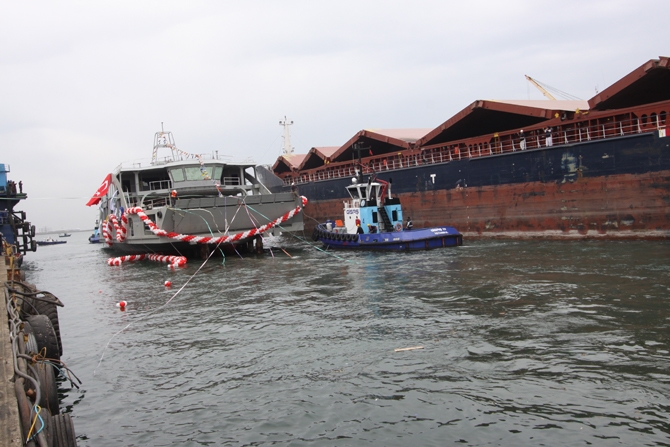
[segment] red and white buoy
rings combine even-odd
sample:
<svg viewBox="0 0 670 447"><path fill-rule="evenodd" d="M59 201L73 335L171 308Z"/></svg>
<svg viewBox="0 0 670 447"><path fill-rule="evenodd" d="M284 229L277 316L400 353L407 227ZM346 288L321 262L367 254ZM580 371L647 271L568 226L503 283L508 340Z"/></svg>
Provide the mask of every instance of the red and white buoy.
<svg viewBox="0 0 670 447"><path fill-rule="evenodd" d="M120 308L120 310L124 311L127 304L127 302L123 300L119 302L118 302L116 306Z"/></svg>
<svg viewBox="0 0 670 447"><path fill-rule="evenodd" d="M171 281L167 280L166 280L164 284L166 288L170 288L172 284L171 285Z"/></svg>

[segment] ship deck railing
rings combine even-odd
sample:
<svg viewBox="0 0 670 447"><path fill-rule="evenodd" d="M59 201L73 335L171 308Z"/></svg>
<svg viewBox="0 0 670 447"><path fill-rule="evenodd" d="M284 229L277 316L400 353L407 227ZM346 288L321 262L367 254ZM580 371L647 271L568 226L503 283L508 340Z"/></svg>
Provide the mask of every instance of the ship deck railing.
<svg viewBox="0 0 670 447"><path fill-rule="evenodd" d="M665 129L667 113L664 109L658 113L654 112L631 117L632 113L628 113L623 116L601 118L589 125L579 125L582 123L567 123L547 131L547 127L531 127L522 135L517 130L492 134L396 152L379 156L366 157L362 161L363 174L377 173L419 166L483 157L498 156L523 151L556 146L560 146L653 132ZM323 167L300 173L295 176L287 176L282 180L287 187L293 182L297 184L357 176L361 168L356 162L348 161L327 163Z"/></svg>

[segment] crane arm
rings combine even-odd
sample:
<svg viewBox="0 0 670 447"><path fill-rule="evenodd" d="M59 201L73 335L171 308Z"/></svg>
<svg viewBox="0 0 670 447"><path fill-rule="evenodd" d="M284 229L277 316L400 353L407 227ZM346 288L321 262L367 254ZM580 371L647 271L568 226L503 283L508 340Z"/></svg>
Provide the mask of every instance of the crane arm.
<svg viewBox="0 0 670 447"><path fill-rule="evenodd" d="M555 100L557 99L553 96L535 80L527 75L525 75L526 79L531 83L546 97L550 100Z"/></svg>

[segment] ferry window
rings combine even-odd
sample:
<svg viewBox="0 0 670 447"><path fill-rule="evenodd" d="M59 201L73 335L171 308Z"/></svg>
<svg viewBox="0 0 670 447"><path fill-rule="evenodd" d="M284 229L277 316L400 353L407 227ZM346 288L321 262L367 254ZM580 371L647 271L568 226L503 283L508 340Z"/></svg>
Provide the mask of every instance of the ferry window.
<svg viewBox="0 0 670 447"><path fill-rule="evenodd" d="M656 113L652 113L650 116L650 118L652 125L656 125L657 123L657 117Z"/></svg>
<svg viewBox="0 0 670 447"><path fill-rule="evenodd" d="M645 114L643 114L641 118L642 126L646 126L647 122L647 115Z"/></svg>
<svg viewBox="0 0 670 447"><path fill-rule="evenodd" d="M661 124L666 124L666 111L661 111L660 114L660 118Z"/></svg>
<svg viewBox="0 0 670 447"><path fill-rule="evenodd" d="M220 166L214 166L216 167L211 167L209 173L210 171L211 178L214 180L220 180L223 168Z"/></svg>
<svg viewBox="0 0 670 447"><path fill-rule="evenodd" d="M183 171L180 167L179 169L174 169L170 170L170 173L174 182L180 182L184 181L184 175Z"/></svg>
<svg viewBox="0 0 670 447"><path fill-rule="evenodd" d="M193 180L200 180L203 178L199 167L188 167L184 168L186 180L192 181Z"/></svg>

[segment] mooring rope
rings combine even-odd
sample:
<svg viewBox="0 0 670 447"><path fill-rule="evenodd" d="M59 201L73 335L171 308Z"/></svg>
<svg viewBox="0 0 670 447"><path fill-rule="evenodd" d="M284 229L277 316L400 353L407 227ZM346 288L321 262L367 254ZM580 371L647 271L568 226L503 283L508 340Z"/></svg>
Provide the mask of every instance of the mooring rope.
<svg viewBox="0 0 670 447"><path fill-rule="evenodd" d="M106 243L110 246L114 245L111 235L111 225L116 229L116 240L119 242L124 242L126 238L128 223L127 215L137 215L150 229L153 234L159 237L164 237L179 241L200 244L212 244L217 245L225 243L234 243L263 233L277 226L290 219L300 212L308 202L304 196L301 196L301 204L282 216L262 226L236 234L232 236L219 236L221 237L188 235L172 232L168 232L157 227L157 225L149 218L141 207L134 207L127 209L121 217L121 225L114 214L110 214L107 220L107 224L103 226L103 235Z"/></svg>

